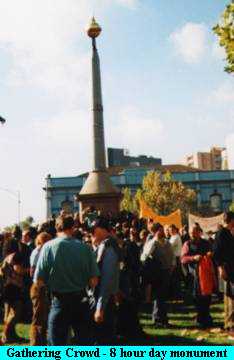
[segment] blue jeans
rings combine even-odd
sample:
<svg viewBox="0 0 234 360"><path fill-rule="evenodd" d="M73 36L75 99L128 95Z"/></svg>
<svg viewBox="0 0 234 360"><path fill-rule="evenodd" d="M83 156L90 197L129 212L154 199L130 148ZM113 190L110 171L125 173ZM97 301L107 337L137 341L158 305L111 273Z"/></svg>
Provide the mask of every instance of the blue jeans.
<svg viewBox="0 0 234 360"><path fill-rule="evenodd" d="M92 341L91 321L91 317L89 305L86 297L82 296L72 295L67 294L64 296L54 296L52 299L51 307L48 320L48 345L53 346L62 346L66 345L68 338L69 329L72 328L74 332L77 344L82 345L90 345Z"/></svg>

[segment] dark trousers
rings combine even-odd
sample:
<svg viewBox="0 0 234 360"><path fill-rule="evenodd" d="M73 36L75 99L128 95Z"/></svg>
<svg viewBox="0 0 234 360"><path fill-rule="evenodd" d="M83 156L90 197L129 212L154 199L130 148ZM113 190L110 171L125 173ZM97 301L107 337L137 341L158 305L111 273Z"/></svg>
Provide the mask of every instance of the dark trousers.
<svg viewBox="0 0 234 360"><path fill-rule="evenodd" d="M104 311L104 322L100 324L93 323L94 329L94 339L95 339L94 343L97 345L114 345L116 341L116 307L114 302L113 299L110 299L107 304Z"/></svg>
<svg viewBox="0 0 234 360"><path fill-rule="evenodd" d="M176 260L176 266L172 273L171 278L171 290L170 288L171 297L172 299L176 299L181 298L181 286L182 274L180 258L177 257Z"/></svg>
<svg viewBox="0 0 234 360"><path fill-rule="evenodd" d="M90 345L92 341L91 317L89 305L88 300L84 294L78 295L63 294L63 295L53 296L49 315L48 324L48 345L53 346L62 346L67 344L69 329L72 328L77 339L76 342L80 345Z"/></svg>
<svg viewBox="0 0 234 360"><path fill-rule="evenodd" d="M204 326L208 326L212 324L212 319L210 314L211 296L205 296L197 295L195 299L195 303L197 311L197 321L200 325Z"/></svg>
<svg viewBox="0 0 234 360"><path fill-rule="evenodd" d="M168 307L167 304L168 297L170 284L170 274L169 270L162 270L159 277L155 283L153 285L153 297L154 301L153 302L152 319L155 323L159 322L162 323L166 323L168 319L167 318Z"/></svg>
<svg viewBox="0 0 234 360"><path fill-rule="evenodd" d="M154 323L167 323L168 319L167 317L168 307L167 303L165 299L160 297L157 297L156 300L153 301L153 308L152 315L152 319Z"/></svg>

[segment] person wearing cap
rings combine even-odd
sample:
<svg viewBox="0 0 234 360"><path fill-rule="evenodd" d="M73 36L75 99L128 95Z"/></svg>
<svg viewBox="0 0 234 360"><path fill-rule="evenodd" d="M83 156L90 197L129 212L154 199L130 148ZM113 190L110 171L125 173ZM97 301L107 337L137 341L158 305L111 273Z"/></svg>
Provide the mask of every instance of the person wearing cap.
<svg viewBox="0 0 234 360"><path fill-rule="evenodd" d="M224 308L225 316L224 323L225 329L229 331L233 336L234 332L234 212L229 212L225 214L224 219L226 226L221 229L216 235L214 250L214 259L218 267L220 276L225 282Z"/></svg>
<svg viewBox="0 0 234 360"><path fill-rule="evenodd" d="M52 346L61 346L66 344L70 327L72 328L78 340L78 345L88 345L92 343L91 332L91 316L86 289L88 286L95 287L98 281L99 271L92 250L86 245L77 240L73 237L74 223L72 216L60 216L56 221L57 238L49 241L44 245L41 251L34 275L34 282L35 286L42 287L47 285L51 293L52 301L48 321L48 344Z"/></svg>
<svg viewBox="0 0 234 360"><path fill-rule="evenodd" d="M100 271L100 282L95 291L94 295L95 299L94 312L96 343L100 345L113 343L115 340L115 298L118 293L119 289L120 254L120 251L117 242L117 240L110 235L109 223L108 220L103 217L98 217L92 224L91 230L92 236L92 241L95 246L95 251L97 263Z"/></svg>

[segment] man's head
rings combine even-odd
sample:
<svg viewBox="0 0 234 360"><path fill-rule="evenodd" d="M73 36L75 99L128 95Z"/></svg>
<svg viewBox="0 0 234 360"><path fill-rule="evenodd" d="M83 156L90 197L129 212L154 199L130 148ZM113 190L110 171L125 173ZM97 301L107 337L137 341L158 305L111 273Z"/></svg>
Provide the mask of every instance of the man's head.
<svg viewBox="0 0 234 360"><path fill-rule="evenodd" d="M41 233L37 235L36 240L35 239L36 246L41 247L47 242L52 239L51 235L46 232L41 232Z"/></svg>
<svg viewBox="0 0 234 360"><path fill-rule="evenodd" d="M191 236L193 240L197 240L201 239L202 230L201 228L198 224L194 224L191 231Z"/></svg>
<svg viewBox="0 0 234 360"><path fill-rule="evenodd" d="M149 219L147 223L147 230L151 233L153 233L152 228L154 224L154 223L153 219Z"/></svg>
<svg viewBox="0 0 234 360"><path fill-rule="evenodd" d="M164 227L165 236L168 238L171 236L169 227L170 226L166 225Z"/></svg>
<svg viewBox="0 0 234 360"><path fill-rule="evenodd" d="M26 244L30 243L31 241L30 230L24 230L22 236L22 242Z"/></svg>
<svg viewBox="0 0 234 360"><path fill-rule="evenodd" d="M74 229L74 220L72 216L62 216L64 215L60 216L56 219L56 229L57 233L63 233L70 237L74 236L73 235Z"/></svg>
<svg viewBox="0 0 234 360"><path fill-rule="evenodd" d="M163 239L165 236L164 230L163 226L159 223L157 223L153 225L152 230L152 231L155 235L157 239Z"/></svg>
<svg viewBox="0 0 234 360"><path fill-rule="evenodd" d="M131 229L130 227L130 240L133 241L137 241L138 239L138 233L137 229L132 227Z"/></svg>
<svg viewBox="0 0 234 360"><path fill-rule="evenodd" d="M169 226L169 231L171 236L174 235L175 235L179 232L178 231L177 227L173 224Z"/></svg>
<svg viewBox="0 0 234 360"><path fill-rule="evenodd" d="M109 223L107 219L103 217L97 217L94 222L93 222L90 230L92 234L93 242L93 243L98 244L99 244L109 236L110 232L110 227Z"/></svg>
<svg viewBox="0 0 234 360"><path fill-rule="evenodd" d="M145 243L148 235L148 231L144 229L142 230L141 231L139 235L140 239L142 242L143 243Z"/></svg>

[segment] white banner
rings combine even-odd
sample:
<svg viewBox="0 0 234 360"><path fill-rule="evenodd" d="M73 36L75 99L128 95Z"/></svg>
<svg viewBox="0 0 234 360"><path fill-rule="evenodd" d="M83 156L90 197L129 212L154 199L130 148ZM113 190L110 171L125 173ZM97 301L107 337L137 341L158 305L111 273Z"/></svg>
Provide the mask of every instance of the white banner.
<svg viewBox="0 0 234 360"><path fill-rule="evenodd" d="M201 217L193 215L194 214L189 214L189 230L190 232L192 228L195 223L198 223L204 232L205 233L207 233L209 231L215 232L218 230L218 226L219 224L223 224L223 220L224 214L219 215L214 217L206 218Z"/></svg>

